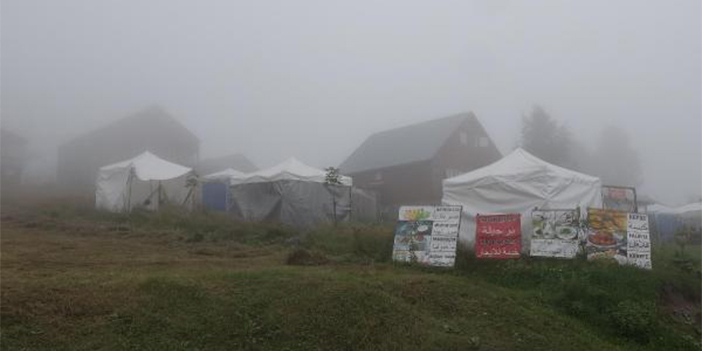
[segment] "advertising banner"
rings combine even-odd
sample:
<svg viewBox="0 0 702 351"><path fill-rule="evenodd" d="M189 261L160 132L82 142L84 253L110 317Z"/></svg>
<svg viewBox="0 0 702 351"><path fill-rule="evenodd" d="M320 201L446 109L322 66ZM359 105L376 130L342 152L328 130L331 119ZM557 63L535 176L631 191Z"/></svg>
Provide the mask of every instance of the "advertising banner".
<svg viewBox="0 0 702 351"><path fill-rule="evenodd" d="M571 210L534 210L532 213L532 226L530 255L540 257L549 257L574 258L578 251L578 239L580 230L579 221L579 209Z"/></svg>
<svg viewBox="0 0 702 351"><path fill-rule="evenodd" d="M395 229L393 252L393 261L414 262L435 266L454 267L457 248L461 212L462 206L402 206L399 211L398 223Z"/></svg>
<svg viewBox="0 0 702 351"><path fill-rule="evenodd" d="M611 210L605 210L588 208L588 220L589 228L586 246L588 260L612 260L622 264L630 264L649 269L651 268L650 249L650 238L648 216L643 214L629 213Z"/></svg>
<svg viewBox="0 0 702 351"><path fill-rule="evenodd" d="M634 213L638 211L637 206L637 202L636 189L632 187L608 186L604 185L601 188L602 192L603 206L604 209L613 210L630 213Z"/></svg>
<svg viewBox="0 0 702 351"><path fill-rule="evenodd" d="M521 247L521 227L520 214L503 214L499 215L476 215L476 235L475 250L477 258L493 258L498 259L519 258Z"/></svg>
<svg viewBox="0 0 702 351"><path fill-rule="evenodd" d="M627 251L628 263L643 268L648 269L652 269L651 258L651 248L648 216L644 214L630 213L628 214L627 233Z"/></svg>

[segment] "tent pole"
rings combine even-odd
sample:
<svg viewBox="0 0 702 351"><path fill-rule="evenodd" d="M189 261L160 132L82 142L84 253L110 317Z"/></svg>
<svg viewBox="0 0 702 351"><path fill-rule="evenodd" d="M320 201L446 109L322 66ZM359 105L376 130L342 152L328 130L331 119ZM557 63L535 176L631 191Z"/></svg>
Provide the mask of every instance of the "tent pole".
<svg viewBox="0 0 702 351"><path fill-rule="evenodd" d="M129 187L127 201L127 207L126 209L129 214L131 211L131 201L132 189L133 173L133 169L131 169L130 172L127 182L127 186Z"/></svg>

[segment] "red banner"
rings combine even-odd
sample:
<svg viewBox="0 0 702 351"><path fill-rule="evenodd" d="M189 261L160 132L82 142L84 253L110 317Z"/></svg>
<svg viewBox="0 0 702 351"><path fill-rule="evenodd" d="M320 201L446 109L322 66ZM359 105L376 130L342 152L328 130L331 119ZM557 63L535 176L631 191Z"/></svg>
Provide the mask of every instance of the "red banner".
<svg viewBox="0 0 702 351"><path fill-rule="evenodd" d="M475 250L477 258L493 258L498 259L519 258L521 249L521 227L519 214L506 214L502 215L477 215L476 220L476 235Z"/></svg>

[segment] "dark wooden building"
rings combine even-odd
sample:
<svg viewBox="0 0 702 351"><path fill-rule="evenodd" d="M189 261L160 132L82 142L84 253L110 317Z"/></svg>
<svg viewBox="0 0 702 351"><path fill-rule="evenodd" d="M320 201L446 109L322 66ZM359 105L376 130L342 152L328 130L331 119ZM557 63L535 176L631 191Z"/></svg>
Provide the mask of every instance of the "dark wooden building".
<svg viewBox="0 0 702 351"><path fill-rule="evenodd" d="M148 151L166 160L193 168L198 164L199 156L199 139L172 116L160 107L153 106L145 109L133 115L123 118L97 130L87 133L59 146L57 162L57 181L64 191L86 193L93 190L98 172L100 167L135 157L144 151Z"/></svg>
<svg viewBox="0 0 702 351"><path fill-rule="evenodd" d="M440 204L442 195L442 180L485 166L500 159L501 154L473 113L464 113L373 134L340 165L341 173L353 177L354 186L374 190L383 208L392 209L401 205L421 205Z"/></svg>
<svg viewBox="0 0 702 351"><path fill-rule="evenodd" d="M28 155L28 143L27 139L13 132L4 129L0 129L0 158L1 186L6 189L20 184L22 179L22 174L24 170Z"/></svg>
<svg viewBox="0 0 702 351"><path fill-rule="evenodd" d="M237 153L220 157L201 160L196 168L199 175L206 175L225 170L225 169L230 168L245 173L253 172L259 169L246 157L242 154Z"/></svg>

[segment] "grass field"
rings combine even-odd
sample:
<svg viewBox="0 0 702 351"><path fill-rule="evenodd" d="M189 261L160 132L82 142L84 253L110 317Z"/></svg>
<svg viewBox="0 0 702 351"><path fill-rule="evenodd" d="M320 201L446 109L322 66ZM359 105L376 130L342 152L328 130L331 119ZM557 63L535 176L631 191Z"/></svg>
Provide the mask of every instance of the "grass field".
<svg viewBox="0 0 702 351"><path fill-rule="evenodd" d="M130 217L100 213L83 204L48 204L2 207L0 336L3 350L92 350L96 349L175 350L524 350L700 350L700 247L688 247L685 261L676 258L671 247L654 248L654 271L571 260L524 259L507 262L489 262L472 259L470 253L460 251L456 269L446 270L389 263L393 229L389 226L352 224L336 228L324 227L304 234L275 224L238 223L218 214L189 215L173 211L137 213Z"/></svg>

